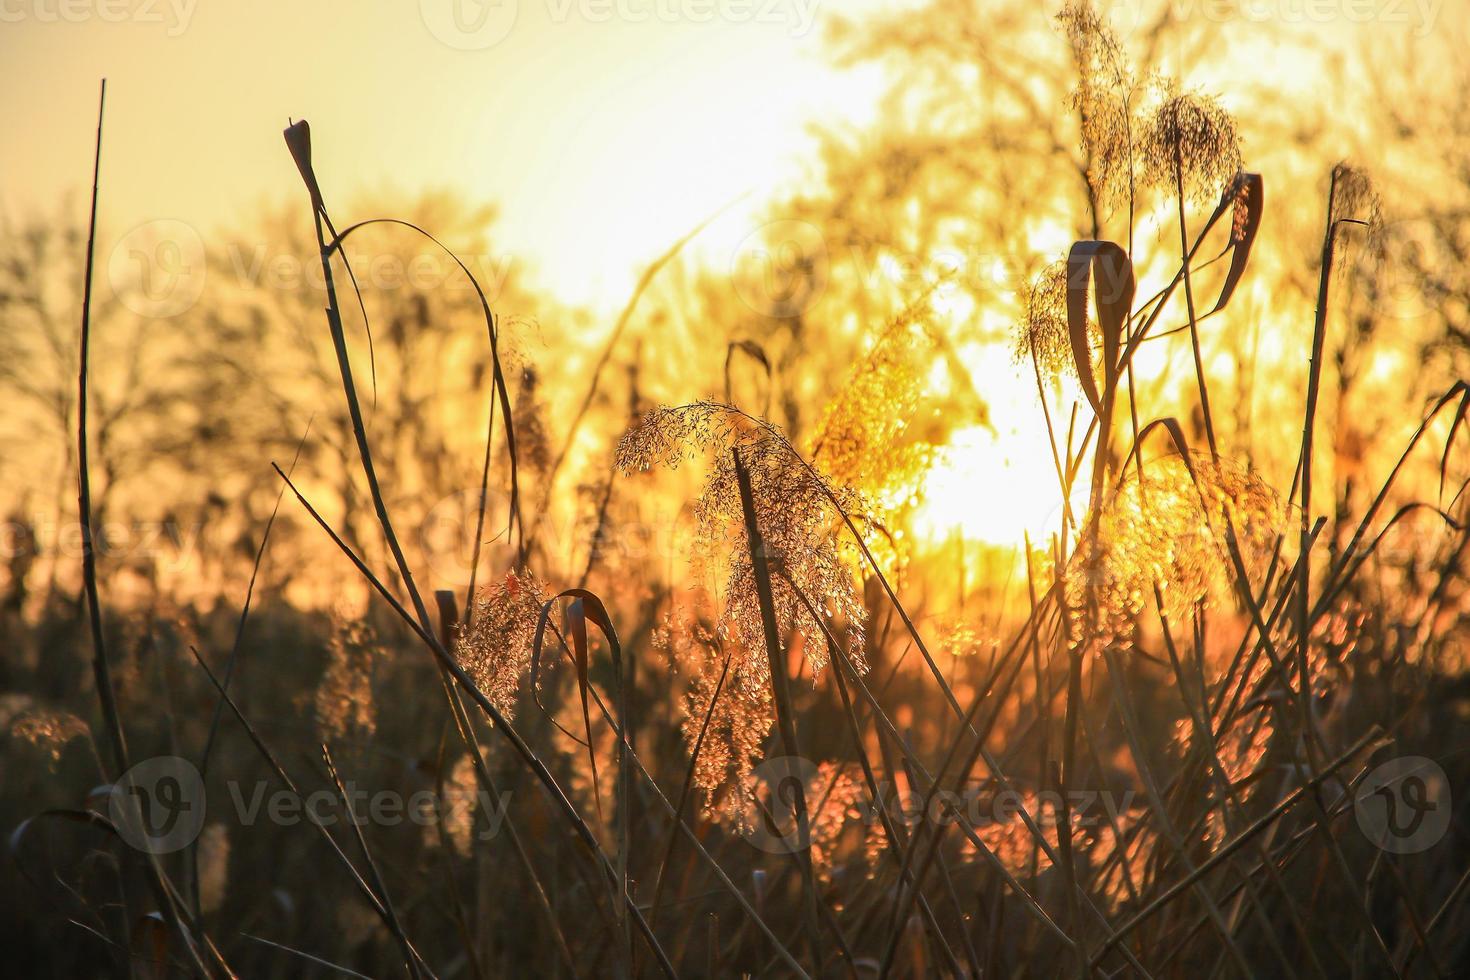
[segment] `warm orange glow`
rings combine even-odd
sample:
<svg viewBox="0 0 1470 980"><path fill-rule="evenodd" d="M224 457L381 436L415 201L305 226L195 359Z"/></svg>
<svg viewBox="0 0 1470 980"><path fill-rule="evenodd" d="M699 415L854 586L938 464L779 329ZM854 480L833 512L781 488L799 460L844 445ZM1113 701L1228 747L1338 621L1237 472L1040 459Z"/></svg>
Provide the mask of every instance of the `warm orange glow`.
<svg viewBox="0 0 1470 980"><path fill-rule="evenodd" d="M1110 976L1463 974L1470 628L1470 123L1464 15L1441 0L417 0L397 4L264 0L0 0L0 813L9 821L0 958L44 975L345 976Z"/></svg>
<svg viewBox="0 0 1470 980"><path fill-rule="evenodd" d="M1038 545L1062 529L1061 494L1055 470L1046 455L1035 452L1037 432L1022 433L1018 428L999 434L977 426L958 431L926 479L924 501L915 517L916 531L933 542L949 539L957 532L965 539L989 545L1020 548L1027 534Z"/></svg>

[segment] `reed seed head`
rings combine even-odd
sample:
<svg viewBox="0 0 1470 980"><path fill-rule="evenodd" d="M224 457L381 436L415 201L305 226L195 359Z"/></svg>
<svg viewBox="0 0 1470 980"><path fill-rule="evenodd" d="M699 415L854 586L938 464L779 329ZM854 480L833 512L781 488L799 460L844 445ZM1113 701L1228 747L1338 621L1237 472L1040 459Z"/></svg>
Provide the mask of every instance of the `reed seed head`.
<svg viewBox="0 0 1470 980"><path fill-rule="evenodd" d="M455 652L463 668L496 709L508 719L513 718L522 683L529 675L536 628L547 591L534 574L528 571L510 571L499 581L483 590L476 599L471 627L456 639Z"/></svg>
<svg viewBox="0 0 1470 980"><path fill-rule="evenodd" d="M1072 104L1079 116L1082 148L1088 163L1088 179L1099 199L1113 204L1126 199L1131 186L1134 161L1132 103L1137 85L1130 63L1115 33L1090 4L1068 4L1056 15L1071 46L1079 81L1072 93Z"/></svg>
<svg viewBox="0 0 1470 980"><path fill-rule="evenodd" d="M1146 183L1179 193L1187 200L1197 203L1213 202L1242 166L1240 139L1234 118L1215 97L1198 92L1182 93L1171 85L1145 126L1141 141L1142 171Z"/></svg>
<svg viewBox="0 0 1470 980"><path fill-rule="evenodd" d="M1023 319L1016 325L1015 360L1020 363L1033 358L1044 377L1053 378L1076 373L1067 321L1067 300L1068 272L1065 258L1060 258L1044 267L1025 288ZM1089 333L1093 332L1093 325L1089 316Z"/></svg>

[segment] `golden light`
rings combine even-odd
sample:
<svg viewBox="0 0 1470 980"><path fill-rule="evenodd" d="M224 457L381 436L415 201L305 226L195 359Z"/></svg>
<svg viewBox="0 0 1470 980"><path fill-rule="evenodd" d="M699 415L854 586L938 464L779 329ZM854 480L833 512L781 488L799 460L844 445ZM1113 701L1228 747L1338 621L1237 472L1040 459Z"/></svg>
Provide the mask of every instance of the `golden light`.
<svg viewBox="0 0 1470 980"><path fill-rule="evenodd" d="M961 353L979 394L991 408L990 425L971 425L957 428L925 480L923 500L915 514L914 529L919 538L933 542L950 541L957 534L968 541L1020 551L1028 534L1035 545L1042 545L1062 528L1062 493L1048 442L1049 437L1034 383L1000 345L992 344L964 348ZM1087 476L1082 472L1073 493L1074 512L1086 505Z"/></svg>
<svg viewBox="0 0 1470 980"><path fill-rule="evenodd" d="M978 425L958 431L950 445L942 450L939 462L926 479L924 500L915 517L916 532L932 542L951 538L957 533L966 540L1002 547L1021 546L1027 534L1038 544L1061 529L1061 497L1056 474L1043 455L1026 449L1026 441L1011 434L998 434Z"/></svg>

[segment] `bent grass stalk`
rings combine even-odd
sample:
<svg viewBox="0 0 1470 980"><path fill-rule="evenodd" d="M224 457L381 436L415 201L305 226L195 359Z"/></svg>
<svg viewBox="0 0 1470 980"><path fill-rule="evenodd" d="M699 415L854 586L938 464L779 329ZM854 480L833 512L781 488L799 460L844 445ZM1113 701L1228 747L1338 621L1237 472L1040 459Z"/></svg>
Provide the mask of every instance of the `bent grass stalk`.
<svg viewBox="0 0 1470 980"><path fill-rule="evenodd" d="M477 703L498 730L503 731L519 756L527 763L599 864L617 905L626 906L662 971L670 977L675 972L632 898L620 885L617 873L591 831L542 762L437 640L424 604L391 524L374 466L353 378L337 301L330 259L332 253L323 231L330 226L311 162L310 129L303 120L286 131L288 147L302 174L313 205L314 220L328 297L327 317L360 460L378 519L416 613L415 630L434 656ZM373 577L372 581L381 595L390 595ZM360 571L367 572L366 566L352 556ZM396 610L406 618L406 611L395 601ZM346 545L333 535L341 549Z"/></svg>
<svg viewBox="0 0 1470 980"><path fill-rule="evenodd" d="M549 869L507 815L511 846L564 969L642 975L644 949L666 976L681 968L786 970L795 976L945 970L957 975L1075 967L1082 977L1125 970L1141 976L1274 971L1323 975L1373 958L1394 973L1443 972L1446 947L1431 944L1458 919L1469 874L1426 894L1412 863L1359 855L1341 829L1377 739L1314 710L1314 689L1336 669L1319 631L1350 614L1388 535L1418 513L1459 534L1453 555L1434 559L1425 604L1402 624L1427 647L1455 600L1455 565L1469 534L1458 493L1445 505L1450 452L1470 411L1470 386L1459 382L1431 407L1340 550L1313 552L1320 535L1348 536L1311 513L1324 489L1316 417L1327 357L1330 283L1343 225L1338 169L1330 186L1301 438L1285 515L1263 532L1212 502L1231 432L1215 427L1201 326L1227 305L1246 268L1263 209L1260 176L1238 172L1227 123L1206 101L1175 94L1141 138L1131 90L1094 92L1081 122L1095 127L1099 108L1123 113L1114 144L1086 147L1110 176L1085 173L1095 237L1104 235L1103 193L1128 193L1128 250L1105 240L1077 243L1067 259L1065 342L1083 389L1064 434L1042 376L1053 364L1033 336L1028 351L1064 512L1047 583L1026 539L1027 606L1018 629L995 638L991 655L941 672L924 608L872 535L896 536L825 468L822 443L805 455L761 417L704 402L762 445L758 457L739 438L719 449L730 529L741 529L749 579L725 641L708 644L682 732L635 714L643 639L668 582L620 640L612 625L615 594L588 591L596 555L590 553L577 587L541 604L527 692L543 716L515 719L521 672L503 689L480 683L453 630L471 625L498 438L505 444L511 500L503 527L518 576L528 568L561 468L644 289L688 236L647 269L602 352L528 530L521 515L515 421L500 356L498 322L473 275L439 240L412 223L378 218L337 231L322 200L304 122L285 134L311 200L333 353L360 469L389 558L380 568L334 530L278 466L280 479L433 662L450 715L440 717L438 785L442 787L450 720L466 752L457 776L499 796L477 725L496 728L582 850ZM366 325L367 306L342 249L359 227L403 224L447 252L477 291L490 345L490 388L472 574L461 616L453 593L437 595L435 620L402 548L369 437L333 273L345 268ZM828 802L869 796L890 851L867 867L818 865L811 850L775 859L742 850L733 831L695 813L705 755L721 756L721 717L742 690L751 657L771 689L741 706L788 757L838 740L863 777L834 759L828 783L786 782L801 842L829 819ZM1158 562L1125 579L1138 601L1116 600L1100 569L1129 539L1115 530L1129 479L1149 526L1148 439L1162 431L1186 473L1175 494L1200 512L1218 567L1208 595L1188 567ZM353 831L358 852L322 831L379 929L380 952L413 977L433 977L423 907L380 836ZM78 499L93 669L117 779L127 770L128 752L103 630L89 473L88 369L101 113L81 333ZM1189 346L1207 456L1194 457L1178 419L1154 414L1131 364L1142 343L1174 334ZM1118 285L1131 279L1140 159L1143 186L1157 186L1178 222L1178 266L1162 290L1142 303ZM799 483L822 519L820 560L838 571L812 586L805 566L770 554L783 528L753 458ZM200 975L233 975L201 924L198 884L181 894L151 856L144 870L182 955ZM221 681L195 652L215 694L201 768L208 770L224 709L233 713L277 778L297 790L231 695L230 684L276 511L265 526ZM1071 790L1136 779L1147 806L1108 815L1106 844L1074 827ZM1025 833L993 836L951 800L973 782L989 791L1039 790L1017 815ZM489 974L498 967L482 880L475 923L451 880L452 917L466 949L443 969ZM1439 498L1402 502L1408 459L1455 404L1439 458ZM551 632L575 671L576 695L542 701L537 667L557 602L568 601L564 629ZM1357 947L1310 917L1326 881L1347 891ZM605 817L593 731L598 715L617 740L616 808ZM906 786L940 819L908 829L888 816L881 779ZM724 346L726 399L737 354L763 368L768 405L780 380L762 346L739 340ZM1117 398L1126 379L1131 448L1115 458ZM813 692L793 697L790 657L813 665ZM331 967L331 960L286 943L246 936L302 962ZM1087 512L1075 514L1070 494L1086 461L1092 464ZM125 911L130 952L161 932ZM1219 255L1200 261L1201 247L1230 213L1229 240ZM611 674L593 668L589 616L611 654ZM611 480L595 505L599 530L616 518ZM434 868L460 872L442 826ZM1182 282L1184 323L1158 329ZM1203 271L1231 254L1215 302ZM1073 11L1079 68L1087 32L1102 28ZM574 804L568 790L590 771L591 805ZM1040 794L1056 791L1059 826L1047 828ZM581 736L558 721L557 708L581 709ZM650 904L636 900L641 871L655 874ZM483 877L491 847L477 844L467 857ZM690 909L661 944L655 927ZM323 747L330 782L344 794L336 763ZM834 633L845 625L866 637L847 646ZM1224 183L1217 207L1191 212ZM1109 64L1116 84L1132 84L1124 67ZM581 934L567 927L575 914L592 922ZM1374 718L1392 732L1402 717Z"/></svg>

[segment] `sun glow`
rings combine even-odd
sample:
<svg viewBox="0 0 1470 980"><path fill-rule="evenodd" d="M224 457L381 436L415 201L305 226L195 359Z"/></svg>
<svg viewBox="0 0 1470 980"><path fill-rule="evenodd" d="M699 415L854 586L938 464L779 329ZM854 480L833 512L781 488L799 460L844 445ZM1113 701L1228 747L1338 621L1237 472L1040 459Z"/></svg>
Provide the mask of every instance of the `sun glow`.
<svg viewBox="0 0 1470 980"><path fill-rule="evenodd" d="M957 534L966 540L993 546L1021 548L1028 534L1034 545L1042 545L1062 529L1063 501L1055 464L1048 446L1048 432L1034 386L1009 359L1009 352L993 344L964 352L976 387L993 412L990 423L957 428L925 479L923 497L914 517L914 530L921 539L935 542L952 540ZM1079 473L1072 499L1074 514L1086 504L1087 473Z"/></svg>
<svg viewBox="0 0 1470 980"><path fill-rule="evenodd" d="M1055 470L1044 453L1036 453L1036 444L1012 433L999 433L978 425L958 431L926 478L924 498L915 519L916 532L927 540L947 540L957 533L967 540L1003 547L1022 545L1027 534L1036 544L1062 529L1061 495Z"/></svg>

